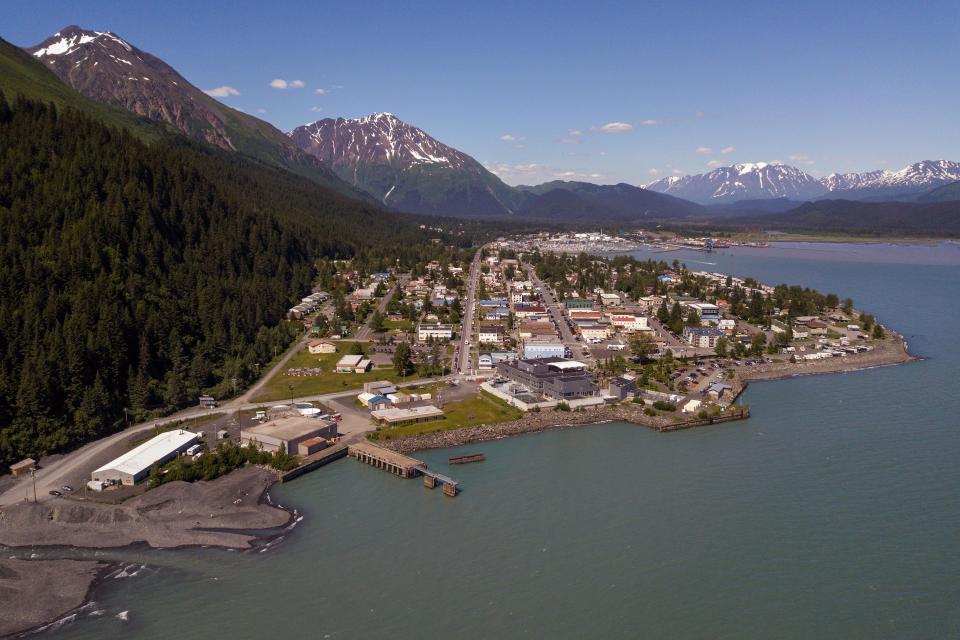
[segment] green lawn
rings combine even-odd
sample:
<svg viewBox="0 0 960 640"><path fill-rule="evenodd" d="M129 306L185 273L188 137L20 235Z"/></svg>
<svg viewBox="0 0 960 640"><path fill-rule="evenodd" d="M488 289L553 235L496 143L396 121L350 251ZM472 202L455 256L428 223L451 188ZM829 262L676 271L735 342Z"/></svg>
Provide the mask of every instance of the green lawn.
<svg viewBox="0 0 960 640"><path fill-rule="evenodd" d="M514 420L522 416L523 412L488 394L482 393L475 397L449 403L444 406L445 419L396 427L384 428L371 434L372 439L386 440L441 431Z"/></svg>
<svg viewBox="0 0 960 640"><path fill-rule="evenodd" d="M383 327L388 330L397 330L409 332L414 330L414 323L409 320L383 320Z"/></svg>
<svg viewBox="0 0 960 640"><path fill-rule="evenodd" d="M253 398L252 402L265 402L344 391L362 387L363 383L379 380L388 380L396 382L415 380L417 376L416 372L401 379L391 367L375 368L369 372L361 374L349 373L335 373L334 368L338 360L350 351L353 341L337 342L338 353L315 355L310 353L305 347L291 358L284 369L273 375L264 386L260 394ZM292 368L312 368L317 367L322 369L321 375L311 376L287 376L286 371Z"/></svg>

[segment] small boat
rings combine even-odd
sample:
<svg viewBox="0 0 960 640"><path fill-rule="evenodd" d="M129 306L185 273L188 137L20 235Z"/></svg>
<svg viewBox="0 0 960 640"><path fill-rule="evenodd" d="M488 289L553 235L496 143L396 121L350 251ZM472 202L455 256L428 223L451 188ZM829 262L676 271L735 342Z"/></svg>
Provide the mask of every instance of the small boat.
<svg viewBox="0 0 960 640"><path fill-rule="evenodd" d="M482 453L476 453L474 454L470 454L451 457L447 460L449 464L463 464L477 462L481 462L485 460L485 455Z"/></svg>

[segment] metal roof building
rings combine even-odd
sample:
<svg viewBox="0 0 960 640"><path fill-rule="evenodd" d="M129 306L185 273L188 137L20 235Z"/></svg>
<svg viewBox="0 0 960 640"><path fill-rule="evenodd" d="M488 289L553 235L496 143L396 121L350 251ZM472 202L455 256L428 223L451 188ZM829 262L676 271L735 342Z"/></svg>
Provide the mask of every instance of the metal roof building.
<svg viewBox="0 0 960 640"><path fill-rule="evenodd" d="M93 481L108 483L121 483L127 485L132 485L147 476L152 466L156 463L162 464L174 458L199 440L199 434L178 429L158 435L92 472L91 477Z"/></svg>

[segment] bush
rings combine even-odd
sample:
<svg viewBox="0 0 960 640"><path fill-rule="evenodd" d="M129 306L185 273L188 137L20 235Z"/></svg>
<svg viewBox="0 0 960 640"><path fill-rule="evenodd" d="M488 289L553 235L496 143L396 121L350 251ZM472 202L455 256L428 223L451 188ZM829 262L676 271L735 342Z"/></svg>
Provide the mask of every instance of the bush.
<svg viewBox="0 0 960 640"><path fill-rule="evenodd" d="M658 410L663 411L669 411L671 412L676 411L677 407L674 403L658 400L653 403L653 407Z"/></svg>
<svg viewBox="0 0 960 640"><path fill-rule="evenodd" d="M703 419L705 419L709 417L709 416L708 412L704 409L705 410L701 410L698 414L698 418Z"/></svg>
<svg viewBox="0 0 960 640"><path fill-rule="evenodd" d="M645 405L645 401L642 398L638 397L634 397L632 401L633 403L641 405L641 406Z"/></svg>
<svg viewBox="0 0 960 640"><path fill-rule="evenodd" d="M649 406L644 408L644 413L649 416L654 416L656 415L656 411L650 407Z"/></svg>
<svg viewBox="0 0 960 640"><path fill-rule="evenodd" d="M555 411L564 411L569 412L571 409L569 405L565 402L561 401L555 407Z"/></svg>

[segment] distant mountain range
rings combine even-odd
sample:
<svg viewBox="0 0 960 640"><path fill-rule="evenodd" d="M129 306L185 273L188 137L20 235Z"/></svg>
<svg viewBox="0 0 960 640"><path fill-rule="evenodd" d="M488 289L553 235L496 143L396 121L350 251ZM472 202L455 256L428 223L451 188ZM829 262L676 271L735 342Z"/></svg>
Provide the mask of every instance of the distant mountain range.
<svg viewBox="0 0 960 640"><path fill-rule="evenodd" d="M188 137L255 159L271 167L288 170L345 195L397 211L475 218L547 219L558 222L606 221L628 223L652 219L733 217L788 213L806 201L833 200L922 202L950 202L959 199L960 163L943 160L924 160L898 171L834 174L818 179L795 167L776 163L747 163L717 168L705 174L667 177L644 187L555 181L533 186L509 186L469 155L442 142L388 112L355 119L329 118L299 127L285 134L266 122L225 105L195 87L169 65L111 32L86 30L71 25L26 52L71 87L104 106L103 120L125 124L132 119L112 106L154 122L155 132L163 127L175 128ZM52 96L57 91L42 74L25 78L9 77L28 96L39 81ZM25 68L10 50L0 50L0 68L5 63L3 54L16 63L1 71L18 74ZM143 136L151 135L151 128L139 121L134 128Z"/></svg>
<svg viewBox="0 0 960 640"><path fill-rule="evenodd" d="M704 204L719 204L758 199L770 199L785 198L798 201L814 200L823 198L861 200L909 200L922 193L960 179L960 163L943 160L927 160L913 164L898 171L878 170L865 173L834 174L818 179L795 167L782 164L750 163L718 168L703 174L667 177L650 184L645 188Z"/></svg>
<svg viewBox="0 0 960 640"><path fill-rule="evenodd" d="M165 62L137 48L114 33L87 30L70 25L27 51L67 84L89 98L102 103L119 107L148 118L170 124L189 136L227 150L239 152L272 166L283 168L355 198L365 198L364 194L348 186L329 168L303 152L283 133L268 123L222 104L194 86Z"/></svg>

